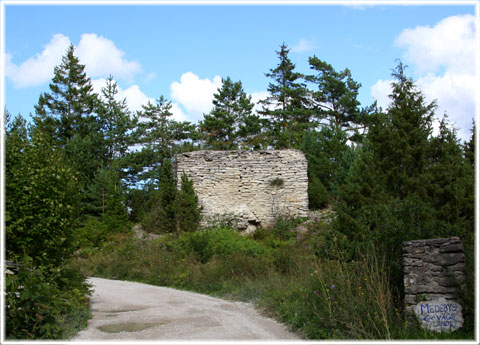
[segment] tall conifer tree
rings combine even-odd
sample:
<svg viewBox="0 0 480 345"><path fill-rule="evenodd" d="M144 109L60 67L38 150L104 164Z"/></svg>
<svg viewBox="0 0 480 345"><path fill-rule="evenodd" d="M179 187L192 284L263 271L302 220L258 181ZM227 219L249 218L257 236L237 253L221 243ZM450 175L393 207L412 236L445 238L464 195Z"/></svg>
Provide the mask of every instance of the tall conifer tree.
<svg viewBox="0 0 480 345"><path fill-rule="evenodd" d="M312 113L309 107L308 93L305 84L301 82L303 75L295 71L295 66L288 56L289 50L285 44L283 44L277 54L280 61L277 67L271 70L266 76L273 79L267 89L270 95L262 102L263 108L260 114L270 117L272 144L277 148L298 147L304 130L309 127Z"/></svg>
<svg viewBox="0 0 480 345"><path fill-rule="evenodd" d="M236 149L241 145L245 146L257 135L261 132L260 123L258 116L251 113L254 105L251 101L251 96L247 96L240 81L234 82L228 77L222 80L222 86L214 95L213 108L209 114L205 114L203 120L200 124L200 128L205 138L208 148L223 150Z"/></svg>
<svg viewBox="0 0 480 345"><path fill-rule="evenodd" d="M93 116L98 99L96 94L94 94L90 79L86 75L85 71L85 66L79 63L79 59L74 54L75 50L74 46L70 45L62 59L62 63L54 68L54 75L52 82L49 86L50 92L46 92L40 95L38 103L35 107L36 115L34 119L36 126L54 139L54 144L65 147L67 143L74 135L79 134L86 137L92 130L97 130Z"/></svg>

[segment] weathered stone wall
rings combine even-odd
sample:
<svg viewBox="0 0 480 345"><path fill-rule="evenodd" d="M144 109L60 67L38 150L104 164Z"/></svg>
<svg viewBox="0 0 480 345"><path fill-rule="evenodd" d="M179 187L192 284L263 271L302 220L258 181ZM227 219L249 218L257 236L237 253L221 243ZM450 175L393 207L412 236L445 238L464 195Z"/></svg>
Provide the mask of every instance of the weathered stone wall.
<svg viewBox="0 0 480 345"><path fill-rule="evenodd" d="M266 150L262 151L200 151L178 154L176 161L177 180L180 184L181 173L185 172L193 181L200 203L203 207L203 214L205 218L226 214L233 215L238 219L239 228L250 231L261 225L265 226L272 225L276 217L280 215L286 215L304 217L308 216L308 191L307 162L302 152L297 150Z"/></svg>
<svg viewBox="0 0 480 345"><path fill-rule="evenodd" d="M464 282L465 257L462 243L458 237L435 239L408 241L403 243L403 258L404 274L405 302L407 310L413 310L414 306L419 302L433 300L443 297L447 300L460 302L459 288Z"/></svg>

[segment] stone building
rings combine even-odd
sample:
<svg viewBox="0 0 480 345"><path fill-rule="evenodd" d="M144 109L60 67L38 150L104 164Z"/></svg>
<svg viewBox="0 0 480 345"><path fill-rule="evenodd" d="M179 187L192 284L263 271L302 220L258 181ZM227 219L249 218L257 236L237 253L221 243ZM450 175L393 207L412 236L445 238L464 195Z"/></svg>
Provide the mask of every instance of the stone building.
<svg viewBox="0 0 480 345"><path fill-rule="evenodd" d="M196 151L177 155L176 164L177 180L179 184L183 171L192 179L202 207L204 219L224 215L229 215L235 217L239 228L249 232L255 230L259 226L266 226L273 225L278 216L308 217L308 192L307 161L303 153L298 150L265 150L263 151Z"/></svg>

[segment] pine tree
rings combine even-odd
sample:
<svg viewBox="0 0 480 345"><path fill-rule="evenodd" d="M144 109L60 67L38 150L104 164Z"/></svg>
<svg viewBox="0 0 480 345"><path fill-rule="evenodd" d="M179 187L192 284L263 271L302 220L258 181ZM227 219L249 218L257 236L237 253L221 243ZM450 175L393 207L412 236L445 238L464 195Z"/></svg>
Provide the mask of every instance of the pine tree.
<svg viewBox="0 0 480 345"><path fill-rule="evenodd" d="M311 92L312 105L317 123L321 123L325 118L328 122L332 122L338 127L348 130L359 129L366 121L365 117L372 109L360 110L360 103L357 98L359 89L362 85L354 81L352 77L349 69L338 72L329 64L315 56L309 58L310 68L318 74L314 75L307 75L305 79L317 86L317 90Z"/></svg>
<svg viewBox="0 0 480 345"><path fill-rule="evenodd" d="M270 129L272 140L272 144L277 148L298 147L304 130L312 125L310 120L312 112L309 108L308 92L305 85L301 81L303 74L294 71L295 66L288 57L289 50L285 44L282 44L281 50L276 52L280 61L278 66L265 75L274 81L266 88L270 94L265 100L261 101L263 108L260 114L270 117Z"/></svg>
<svg viewBox="0 0 480 345"><path fill-rule="evenodd" d="M181 186L176 199L176 215L178 230L186 232L191 232L198 229L201 219L201 208L198 203L198 197L195 192L193 185L193 181L189 179L187 175L183 172L181 179Z"/></svg>
<svg viewBox="0 0 480 345"><path fill-rule="evenodd" d="M250 96L247 96L243 89L241 81L233 82L229 76L226 79L222 79L222 86L214 96L213 103L214 107L209 114L204 114L204 118L200 125L201 130L203 133L208 147L212 149L223 150L237 149L240 144L240 138L244 139L244 143L251 137L256 135L261 131L257 124L259 119L252 114L253 104Z"/></svg>
<svg viewBox="0 0 480 345"><path fill-rule="evenodd" d="M161 95L154 105L150 102L142 106L142 110L137 113L138 123L134 136L136 144L142 146L142 151L129 156L128 163L130 166L130 175L136 175L134 183L138 182L138 180L148 181L155 177L155 169L160 165L159 163L174 156L179 149L179 142L190 138L195 127L188 122L178 122L172 119L173 114L171 113L172 104Z"/></svg>

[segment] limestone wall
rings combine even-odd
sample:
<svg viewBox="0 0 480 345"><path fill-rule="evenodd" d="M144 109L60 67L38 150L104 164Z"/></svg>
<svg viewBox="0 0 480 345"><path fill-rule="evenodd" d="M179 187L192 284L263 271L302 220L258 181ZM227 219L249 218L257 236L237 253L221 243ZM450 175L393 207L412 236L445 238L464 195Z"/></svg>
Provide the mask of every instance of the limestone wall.
<svg viewBox="0 0 480 345"><path fill-rule="evenodd" d="M448 300L459 301L459 288L465 281L464 273L465 263L465 257L462 243L458 237L435 239L408 241L403 243L403 258L404 274L405 302L407 309L412 309L414 305L421 301L428 301L443 297Z"/></svg>
<svg viewBox="0 0 480 345"><path fill-rule="evenodd" d="M307 161L302 152L297 150L265 150L263 151L200 151L178 154L176 161L177 180L180 184L181 173L185 172L193 181L200 203L203 207L203 214L206 219L212 216L226 214L235 215L239 222L239 228L250 231L261 225L265 226L272 225L276 217L280 215L287 215L301 217L308 217L308 192Z"/></svg>

